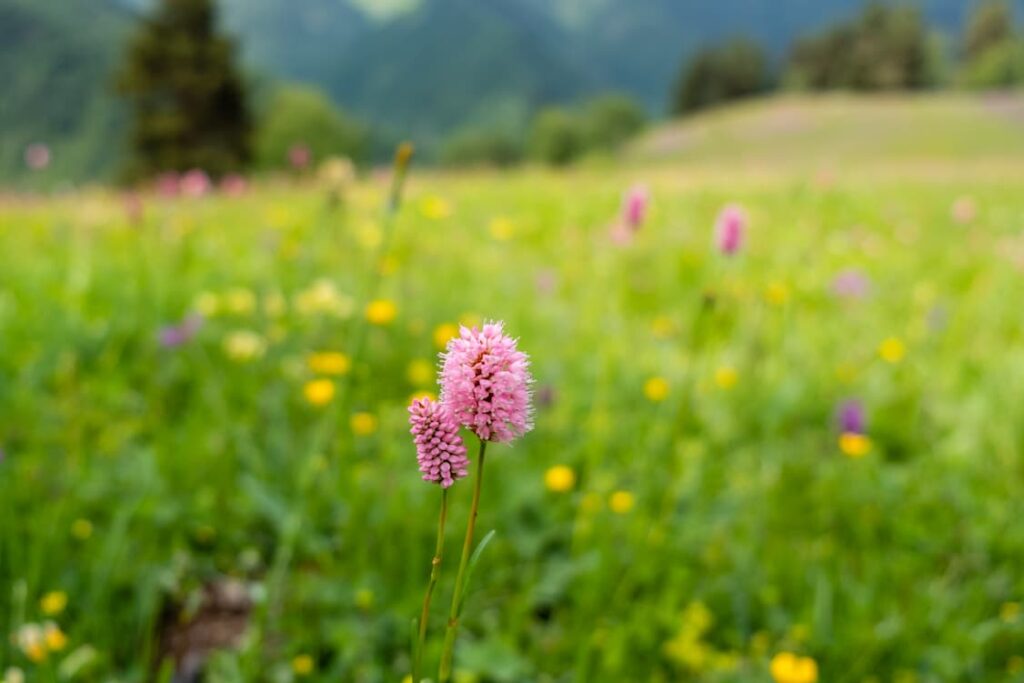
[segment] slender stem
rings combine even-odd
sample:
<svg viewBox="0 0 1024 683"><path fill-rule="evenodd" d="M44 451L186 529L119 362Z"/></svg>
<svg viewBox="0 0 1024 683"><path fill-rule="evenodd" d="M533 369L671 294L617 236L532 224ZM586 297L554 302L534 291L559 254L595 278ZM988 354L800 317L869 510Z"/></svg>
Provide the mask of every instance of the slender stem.
<svg viewBox="0 0 1024 683"><path fill-rule="evenodd" d="M424 649L432 594L439 578L442 558L444 535L448 504L448 492L446 488L442 490L442 495L435 552L432 559L430 577L424 599L419 625L417 649L414 654L413 672L413 683L419 683L421 679L421 671L422 653Z"/></svg>
<svg viewBox="0 0 1024 683"><path fill-rule="evenodd" d="M482 485L484 462L487 441L481 439L477 470L471 507L461 558L455 582L453 596L443 645L441 662L439 672L439 683L446 683L450 680L454 651L455 639L457 631L466 569L472 550L473 538L478 511Z"/></svg>

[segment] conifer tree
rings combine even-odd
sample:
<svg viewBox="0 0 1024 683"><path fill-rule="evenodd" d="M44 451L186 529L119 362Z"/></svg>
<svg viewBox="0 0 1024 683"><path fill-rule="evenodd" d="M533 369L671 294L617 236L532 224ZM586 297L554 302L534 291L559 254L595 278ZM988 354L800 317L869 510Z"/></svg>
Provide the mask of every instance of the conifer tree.
<svg viewBox="0 0 1024 683"><path fill-rule="evenodd" d="M214 0L160 0L152 15L143 20L127 51L125 62L116 83L119 92L129 101L133 115L131 134L132 161L127 171L131 177L147 177L163 171L183 171L197 167L215 176L241 169L251 158L251 118L244 81L235 65L235 44L217 32Z"/></svg>

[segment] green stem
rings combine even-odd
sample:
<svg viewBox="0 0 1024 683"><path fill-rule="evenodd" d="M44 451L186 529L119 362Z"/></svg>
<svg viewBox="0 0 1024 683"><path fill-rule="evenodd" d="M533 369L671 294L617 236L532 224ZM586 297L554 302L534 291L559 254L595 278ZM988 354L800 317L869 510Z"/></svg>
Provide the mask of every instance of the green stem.
<svg viewBox="0 0 1024 683"><path fill-rule="evenodd" d="M447 490L445 487L442 491L442 496L435 552L432 559L430 577L425 595L419 623L418 640L417 647L414 654L413 673L413 683L419 683L421 679L421 669L422 654L425 644L432 594L439 578L442 558L444 535L448 504Z"/></svg>
<svg viewBox="0 0 1024 683"><path fill-rule="evenodd" d="M447 683L451 676L455 642L462 597L466 569L471 554L476 520L478 512L482 485L484 462L487 441L481 439L473 498L459 567L456 578L451 606L443 645L441 662L439 672L439 683Z"/></svg>

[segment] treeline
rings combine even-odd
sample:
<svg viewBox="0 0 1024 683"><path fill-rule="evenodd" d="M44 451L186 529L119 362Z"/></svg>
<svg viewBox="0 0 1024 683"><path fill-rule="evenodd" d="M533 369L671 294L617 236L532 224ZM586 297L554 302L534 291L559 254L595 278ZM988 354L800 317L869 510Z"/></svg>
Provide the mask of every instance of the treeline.
<svg viewBox="0 0 1024 683"><path fill-rule="evenodd" d="M866 91L916 90L941 87L1002 88L1024 85L1024 37L1017 30L1008 0L986 0L975 7L958 39L952 47L943 37L930 31L918 9L911 5L888 5L877 1L866 6L859 16L817 34L795 41L781 65L773 65L766 51L750 39L736 38L720 45L704 49L684 63L671 96L672 112L685 114L726 102L776 90L816 91L835 90Z"/></svg>
<svg viewBox="0 0 1024 683"><path fill-rule="evenodd" d="M355 120L313 87L284 85L260 93L238 72L235 44L216 31L215 0L163 0L139 27L118 73L116 87L132 108L131 157L124 170L128 179L149 178L166 171L201 169L216 177L251 169L271 170L290 166L300 170L329 157L345 156L357 162L378 159L399 139ZM1024 44L1006 0L985 0L976 6L954 46L930 31L919 11L911 5L868 4L857 17L795 42L777 65L757 43L740 37L700 51L685 61L670 96L672 113L686 114L738 99L780 89L818 91L840 89L858 91L914 90L947 86L978 88L1008 87L1024 83ZM506 166L529 160L551 165L565 165L585 156L613 154L646 125L646 111L626 94L604 94L577 105L547 106L536 111L524 126L462 128L427 151L426 156L444 164Z"/></svg>

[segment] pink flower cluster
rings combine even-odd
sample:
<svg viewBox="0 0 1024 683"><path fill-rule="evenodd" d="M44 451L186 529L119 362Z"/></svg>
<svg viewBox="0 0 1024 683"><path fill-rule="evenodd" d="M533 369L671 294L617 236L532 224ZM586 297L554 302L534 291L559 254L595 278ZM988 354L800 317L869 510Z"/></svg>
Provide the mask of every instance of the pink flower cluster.
<svg viewBox="0 0 1024 683"><path fill-rule="evenodd" d="M459 433L459 426L443 405L427 398L414 400L409 408L411 431L417 451L417 458L424 481L435 482L448 489L457 479L467 476L468 462L465 445Z"/></svg>
<svg viewBox="0 0 1024 683"><path fill-rule="evenodd" d="M484 324L482 329L461 327L459 336L448 342L441 373L442 401L461 424L469 428L483 441L509 442L532 429L530 402L530 387L531 381L526 354L517 349L517 341L504 334L502 323Z"/></svg>
<svg viewBox="0 0 1024 683"><path fill-rule="evenodd" d="M716 224L716 245L719 251L728 256L736 254L742 247L746 229L747 217L743 209L735 205L728 205L719 214Z"/></svg>
<svg viewBox="0 0 1024 683"><path fill-rule="evenodd" d="M417 456L424 480L437 482L446 488L459 478L465 476L468 463L464 444L458 433L461 426L467 427L483 441L509 442L532 429L530 398L531 378L526 354L517 349L517 341L504 334L502 323L488 323L480 329L461 327L459 335L448 342L439 379L441 386L440 402L423 399L414 400L409 409L411 430L417 450Z"/></svg>

